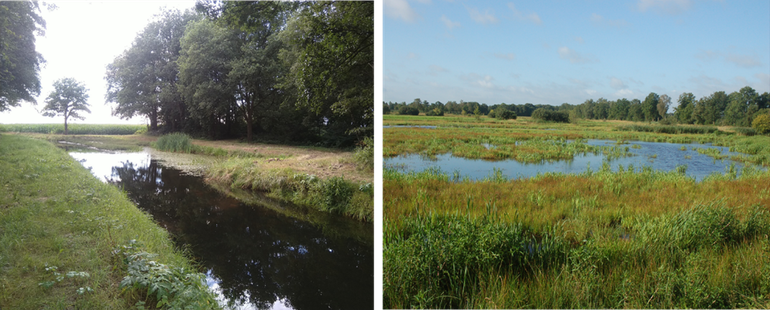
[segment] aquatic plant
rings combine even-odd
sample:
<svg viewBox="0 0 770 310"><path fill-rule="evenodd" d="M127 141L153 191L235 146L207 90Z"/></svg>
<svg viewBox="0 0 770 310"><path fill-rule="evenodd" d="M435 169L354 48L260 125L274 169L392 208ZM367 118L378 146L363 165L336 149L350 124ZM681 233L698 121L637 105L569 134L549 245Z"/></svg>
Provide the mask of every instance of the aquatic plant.
<svg viewBox="0 0 770 310"><path fill-rule="evenodd" d="M175 152L190 153L193 149L192 140L187 134L179 133L171 133L173 134L164 135L158 138L157 141L152 144L154 148L163 151Z"/></svg>

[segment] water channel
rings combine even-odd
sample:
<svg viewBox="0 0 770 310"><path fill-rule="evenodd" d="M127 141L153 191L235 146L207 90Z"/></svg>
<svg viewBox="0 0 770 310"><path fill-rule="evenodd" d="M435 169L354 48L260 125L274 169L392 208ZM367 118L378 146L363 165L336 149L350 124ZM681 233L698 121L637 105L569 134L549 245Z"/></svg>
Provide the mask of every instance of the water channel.
<svg viewBox="0 0 770 310"><path fill-rule="evenodd" d="M122 188L137 206L152 215L157 222L171 233L176 244L181 248L189 249L193 257L205 270L208 285L224 303L229 303L234 309L370 309L374 303L373 225L274 201L268 205L249 205L219 192L205 184L202 179L165 166L146 152L132 153L88 153L71 152L70 155L92 171L97 178ZM312 222L284 215L279 209L292 209L294 214L315 212Z"/></svg>
<svg viewBox="0 0 770 310"><path fill-rule="evenodd" d="M600 169L604 162L608 162L613 171L617 171L621 164L626 170L631 164L637 171L643 167L650 167L655 170L670 171L675 170L677 166L687 165L686 174L699 182L712 173L724 173L732 164L739 174L744 164L730 160L729 156L741 154L734 152L730 152L729 148L725 147L694 143L689 144L632 141L621 146L629 146L629 152L635 156L617 158L608 161L603 154L583 154L575 155L573 160L564 160L544 161L540 163L524 163L513 160L492 161L455 157L450 153L436 155L435 159L417 154L413 154L384 159L385 167L391 167L404 171L422 171L428 168L437 167L449 175L458 171L461 177L467 177L473 180L483 179L491 175L495 169L501 169L502 173L512 179L533 177L543 173L554 172L569 174L581 173L589 169L593 171ZM698 149L718 149L725 158L717 159L698 152ZM615 145L617 141L605 140L588 140L586 144L597 146L610 146ZM496 147L487 143L486 148Z"/></svg>

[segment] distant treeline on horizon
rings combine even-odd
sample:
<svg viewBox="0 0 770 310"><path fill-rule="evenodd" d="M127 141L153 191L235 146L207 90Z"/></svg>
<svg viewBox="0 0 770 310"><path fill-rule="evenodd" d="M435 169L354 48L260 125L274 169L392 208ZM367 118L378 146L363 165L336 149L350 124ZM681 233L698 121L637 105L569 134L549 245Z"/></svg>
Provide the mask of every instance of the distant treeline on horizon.
<svg viewBox="0 0 770 310"><path fill-rule="evenodd" d="M505 103L490 105L473 101L449 101L445 103L438 101L431 103L426 100L415 99L411 103L383 102L383 114L396 113L402 107L412 107L426 114L433 111L462 115L486 115L498 109L504 109L514 112L519 116L532 116L532 112L540 108L547 110L568 112L571 118L642 121L653 121L664 120L686 124L707 124L737 126L750 126L753 119L762 113L770 114L770 94L766 92L759 94L751 87L747 86L737 91L727 94L723 91L718 91L708 96L697 99L692 93L684 93L680 95L673 113L668 113L671 102L671 97L652 92L642 101L635 99L629 100L625 98L611 101L603 98L591 99L576 105L565 103L557 106L548 104L509 104Z"/></svg>

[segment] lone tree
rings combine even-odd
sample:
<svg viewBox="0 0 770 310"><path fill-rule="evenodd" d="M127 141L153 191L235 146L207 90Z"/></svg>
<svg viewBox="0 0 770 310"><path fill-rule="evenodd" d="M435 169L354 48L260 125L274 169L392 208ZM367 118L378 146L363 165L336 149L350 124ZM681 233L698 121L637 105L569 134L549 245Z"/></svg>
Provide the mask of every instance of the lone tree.
<svg viewBox="0 0 770 310"><path fill-rule="evenodd" d="M89 97L87 93L88 89L83 85L79 83L73 78L64 78L54 82L54 89L45 100L46 104L42 111L43 116L51 117L60 116L64 116L64 135L68 134L68 119L73 118L82 120L85 118L77 112L82 111L90 113L87 101Z"/></svg>

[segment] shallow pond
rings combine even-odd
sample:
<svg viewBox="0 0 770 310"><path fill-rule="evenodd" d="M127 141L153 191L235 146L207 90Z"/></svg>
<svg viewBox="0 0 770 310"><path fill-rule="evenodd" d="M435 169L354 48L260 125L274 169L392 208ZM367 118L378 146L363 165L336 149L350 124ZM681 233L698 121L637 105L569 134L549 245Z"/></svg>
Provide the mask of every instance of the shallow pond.
<svg viewBox="0 0 770 310"><path fill-rule="evenodd" d="M599 169L606 160L605 155L588 154L575 156L573 160L545 161L534 164L522 163L514 160L490 161L453 157L450 153L435 156L435 160L416 154L383 159L385 166L407 171L421 171L431 167L439 167L443 172L451 174L458 171L460 176L478 180L483 179L491 175L495 168L501 170L503 174L511 178L529 178L546 172L558 172L570 174L583 172L589 169L595 171ZM696 143L690 144L664 143L633 141L621 146L629 146L629 152L636 156L616 158L608 161L613 171L617 171L620 164L626 169L631 165L637 170L644 166L657 170L669 171L675 170L677 166L687 165L686 174L699 181L714 172L724 173L729 166L733 164L738 171L743 168L743 164L730 160L728 156L740 154L735 152L730 152L729 148ZM721 159L715 159L707 155L699 153L696 149L718 149L720 154L727 157ZM617 141L603 140L588 140L586 144L597 146L610 146L615 145ZM496 146L487 144L486 148L493 148Z"/></svg>
<svg viewBox="0 0 770 310"><path fill-rule="evenodd" d="M232 303L238 309L370 309L374 302L374 283L373 232L372 225L274 201L269 206L246 204L217 191L207 185L198 177L187 175L176 169L165 167L148 153L73 153L71 155L101 179L122 188L133 201L170 232L179 247L189 249L192 256L205 270L209 287L216 292L222 301ZM291 209L295 212L316 212L313 223L281 214L280 209Z"/></svg>

